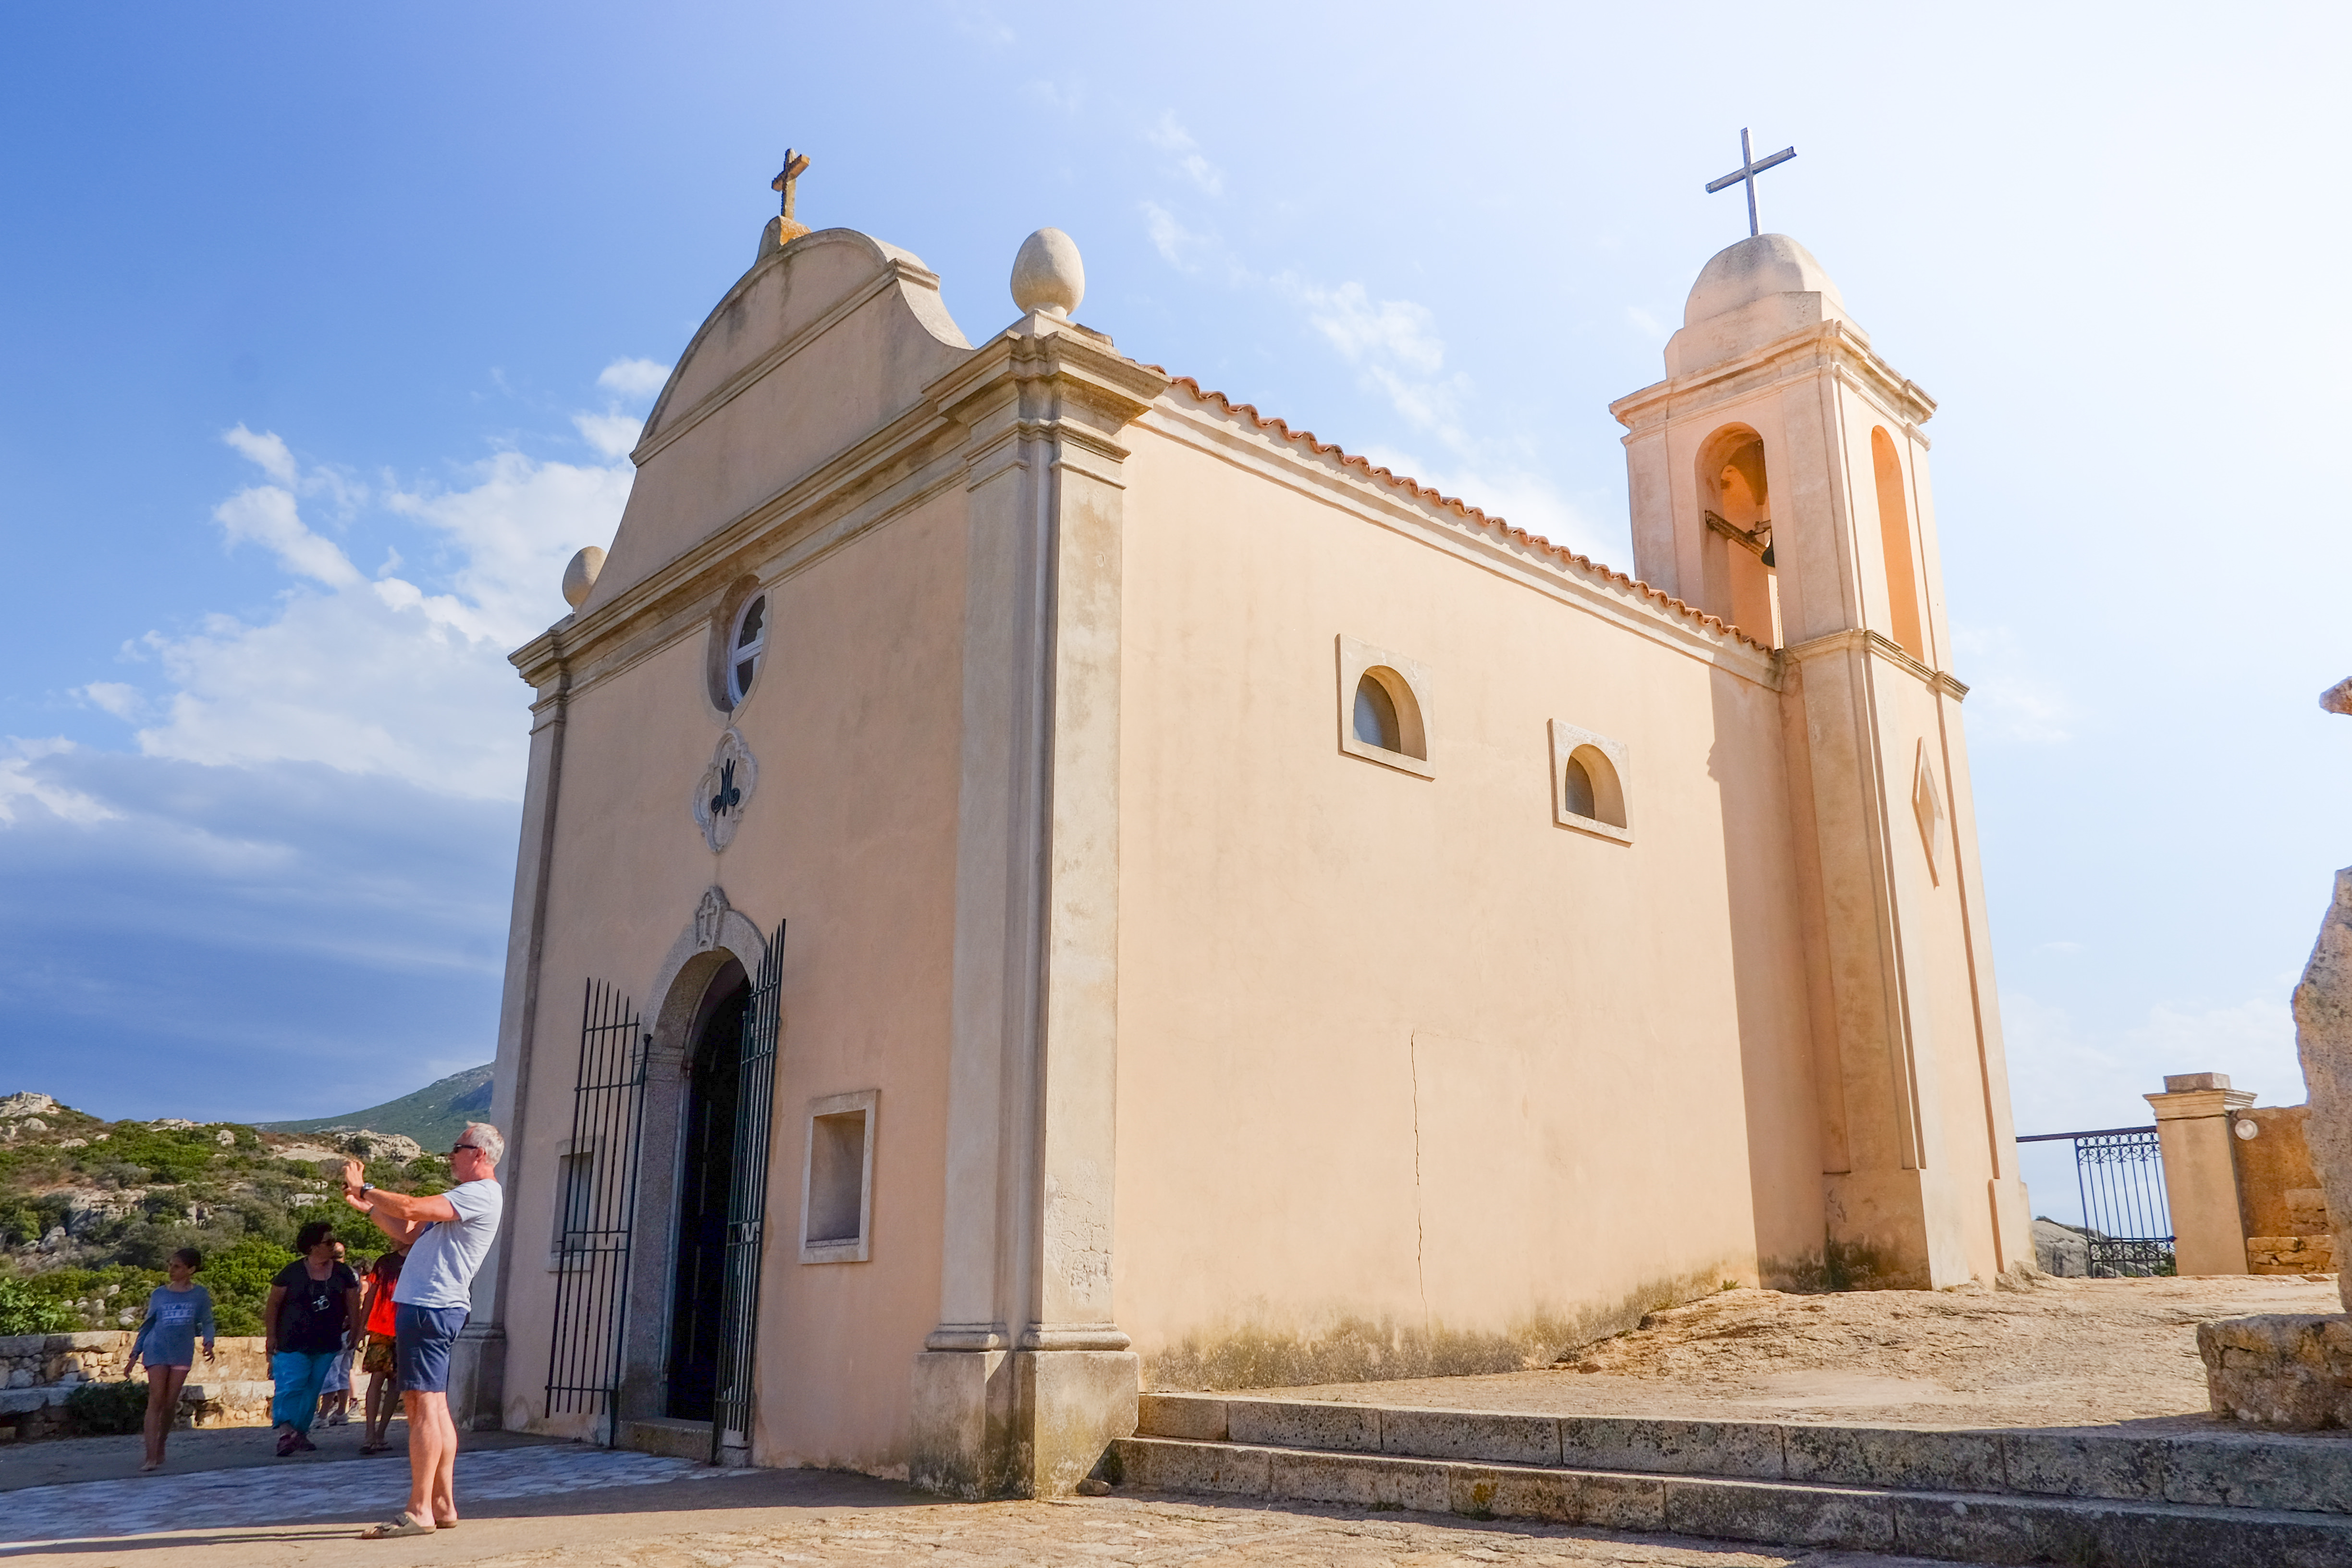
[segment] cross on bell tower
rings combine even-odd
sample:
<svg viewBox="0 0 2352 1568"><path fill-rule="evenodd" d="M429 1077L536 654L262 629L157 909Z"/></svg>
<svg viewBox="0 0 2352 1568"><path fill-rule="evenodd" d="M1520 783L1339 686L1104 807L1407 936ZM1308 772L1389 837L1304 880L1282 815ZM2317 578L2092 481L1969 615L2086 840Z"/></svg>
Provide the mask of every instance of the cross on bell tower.
<svg viewBox="0 0 2352 1568"><path fill-rule="evenodd" d="M1759 161L1751 154L1748 128L1741 128L1740 136L1743 163L1740 167L1707 184L1705 188L1707 194L1715 194L1735 184L1745 184L1751 238L1759 234L1754 180L1755 175L1792 159L1797 152L1792 145Z"/></svg>

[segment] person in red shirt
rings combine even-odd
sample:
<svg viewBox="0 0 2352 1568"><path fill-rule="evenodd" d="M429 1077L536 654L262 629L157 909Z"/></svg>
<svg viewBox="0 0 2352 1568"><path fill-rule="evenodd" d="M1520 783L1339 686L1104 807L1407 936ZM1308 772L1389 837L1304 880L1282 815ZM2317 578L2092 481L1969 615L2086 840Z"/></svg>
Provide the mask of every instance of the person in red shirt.
<svg viewBox="0 0 2352 1568"><path fill-rule="evenodd" d="M389 1422L400 1406L394 1339L395 1305L393 1293L408 1249L396 1245L379 1256L362 1282L366 1323L366 1340L360 1370L372 1375L366 1396L363 1453L383 1452L387 1447Z"/></svg>

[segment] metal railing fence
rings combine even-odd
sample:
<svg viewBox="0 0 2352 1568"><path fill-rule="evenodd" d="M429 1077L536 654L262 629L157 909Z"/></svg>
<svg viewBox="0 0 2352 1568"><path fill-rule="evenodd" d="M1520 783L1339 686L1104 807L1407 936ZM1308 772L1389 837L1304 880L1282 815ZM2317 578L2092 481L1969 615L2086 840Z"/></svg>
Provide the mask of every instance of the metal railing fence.
<svg viewBox="0 0 2352 1568"><path fill-rule="evenodd" d="M2019 1136L2019 1143L2067 1141L2073 1144L2087 1257L2086 1273L2093 1278L2168 1276L2176 1273L2175 1241L2166 1192L2158 1128L2151 1126Z"/></svg>

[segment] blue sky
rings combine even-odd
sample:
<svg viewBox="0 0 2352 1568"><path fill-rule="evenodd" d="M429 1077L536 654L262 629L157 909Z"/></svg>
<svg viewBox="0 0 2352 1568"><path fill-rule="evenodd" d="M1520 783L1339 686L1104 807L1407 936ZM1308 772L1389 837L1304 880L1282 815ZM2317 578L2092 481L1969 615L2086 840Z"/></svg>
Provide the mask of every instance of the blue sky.
<svg viewBox="0 0 2352 1568"><path fill-rule="evenodd" d="M802 216L865 229L922 255L970 337L1011 321L1004 276L1024 235L1056 224L1084 247L1087 321L1123 347L1616 563L1631 565L1613 397L1652 383L1696 270L1745 229L1739 195L1699 190L1735 162L1738 128L1801 155L1760 182L1764 221L1817 253L1883 353L1939 399L1933 477L1968 715L2018 1121L2024 1131L2137 1122L2163 1072L2222 1068L2274 1103L2301 1098L2284 1002L2352 834L2341 807L2352 730L2312 700L2352 668L2343 627L2346 216L2331 110L2348 29L2340 8L1991 7L1547 7L1024 8L913 0L902 6L54 6L16 15L0 67L0 529L15 591L0 643L0 1090L37 1087L105 1114L285 1117L351 1109L491 1055L521 770L526 694L502 654L562 613L557 574L576 545L607 539L629 483L625 451L660 373L752 254L784 146L811 153Z"/></svg>

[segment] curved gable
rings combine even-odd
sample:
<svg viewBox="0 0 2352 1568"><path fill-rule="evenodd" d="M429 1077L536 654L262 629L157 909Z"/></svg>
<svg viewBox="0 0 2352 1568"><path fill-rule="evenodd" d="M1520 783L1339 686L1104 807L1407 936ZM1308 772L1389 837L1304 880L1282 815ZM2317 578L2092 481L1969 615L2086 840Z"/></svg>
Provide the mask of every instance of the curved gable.
<svg viewBox="0 0 2352 1568"><path fill-rule="evenodd" d="M851 229L812 233L762 257L716 306L680 356L632 455L639 471L603 572L583 611L606 603L920 402L922 388L973 352L938 296L938 279L914 255Z"/></svg>

